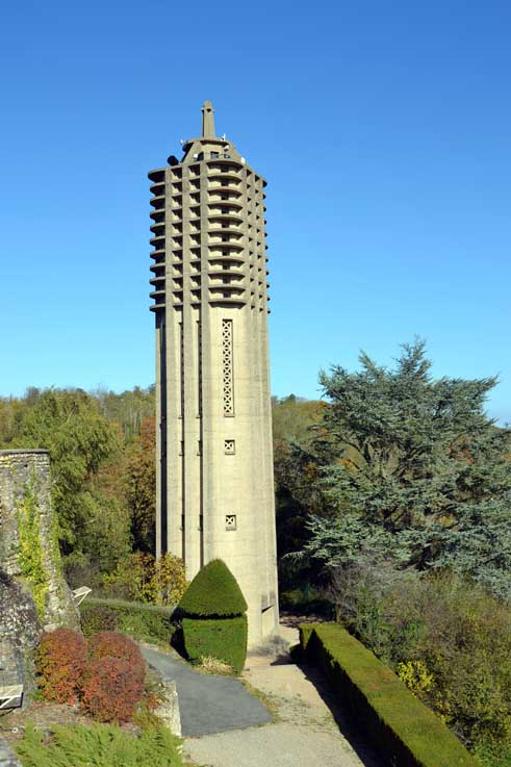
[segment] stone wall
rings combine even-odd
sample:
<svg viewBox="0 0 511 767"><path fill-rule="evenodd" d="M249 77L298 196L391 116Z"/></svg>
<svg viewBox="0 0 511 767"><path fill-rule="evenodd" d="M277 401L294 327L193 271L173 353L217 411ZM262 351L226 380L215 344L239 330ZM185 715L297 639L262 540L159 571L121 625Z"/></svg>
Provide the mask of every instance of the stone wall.
<svg viewBox="0 0 511 767"><path fill-rule="evenodd" d="M38 642L41 631L41 626L34 603L29 593L11 577L0 571L0 687L22 684L24 688L25 700L35 687L33 676L32 653Z"/></svg>
<svg viewBox="0 0 511 767"><path fill-rule="evenodd" d="M30 593L35 604L42 627L49 630L60 626L79 627L79 617L70 590L63 577L56 530L56 523L51 504L51 481L49 453L44 450L0 450L0 569ZM0 603L0 640L7 630L2 625L1 613L6 606ZM6 598L7 591L4 589L0 596Z"/></svg>

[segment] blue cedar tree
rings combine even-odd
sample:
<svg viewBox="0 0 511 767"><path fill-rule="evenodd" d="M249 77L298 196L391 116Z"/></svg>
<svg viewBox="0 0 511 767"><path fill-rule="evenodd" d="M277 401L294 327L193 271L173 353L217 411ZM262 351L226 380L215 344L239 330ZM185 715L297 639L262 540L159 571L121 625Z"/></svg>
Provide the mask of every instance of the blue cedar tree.
<svg viewBox="0 0 511 767"><path fill-rule="evenodd" d="M422 568L436 563L448 564L454 557L453 552L463 553L466 571L477 577L477 561L482 549L490 547L490 538L502 551L492 558L493 566L506 568L511 547L511 464L510 460L511 430L497 427L485 412L485 399L498 380L494 377L471 380L448 378L432 379L423 341L402 347L402 353L393 369L380 366L365 354L360 355L361 369L352 373L339 366L321 374L320 379L328 405L307 460L316 467L317 479L312 482L323 499L318 512L312 515L309 523L311 538L306 547L307 552L330 566L353 562L362 551L378 551L402 565L413 565ZM479 533L468 546L467 540L477 529ZM489 529L499 530L498 541Z"/></svg>

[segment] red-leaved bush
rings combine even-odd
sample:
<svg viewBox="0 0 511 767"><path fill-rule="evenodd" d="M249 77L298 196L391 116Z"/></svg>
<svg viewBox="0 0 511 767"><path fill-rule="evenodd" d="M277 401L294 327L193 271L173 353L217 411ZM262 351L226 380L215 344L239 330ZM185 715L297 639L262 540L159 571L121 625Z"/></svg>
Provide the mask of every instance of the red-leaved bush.
<svg viewBox="0 0 511 767"><path fill-rule="evenodd" d="M112 631L104 631L96 634L91 637L88 644L90 661L94 661L109 657L126 661L129 665L133 672L137 673L143 682L145 675L145 663L138 645L130 638L118 632Z"/></svg>
<svg viewBox="0 0 511 767"><path fill-rule="evenodd" d="M61 628L43 634L36 653L36 669L38 677L38 684L43 696L46 700L61 703L75 703L77 699L82 677L87 659L87 643L83 636L77 632L66 628Z"/></svg>
<svg viewBox="0 0 511 767"><path fill-rule="evenodd" d="M111 657L104 657L91 661L84 675L81 693L81 707L83 712L102 722L115 722L119 723L129 721L132 717L138 704L143 696L144 690L143 678L136 668L132 668L127 660Z"/></svg>

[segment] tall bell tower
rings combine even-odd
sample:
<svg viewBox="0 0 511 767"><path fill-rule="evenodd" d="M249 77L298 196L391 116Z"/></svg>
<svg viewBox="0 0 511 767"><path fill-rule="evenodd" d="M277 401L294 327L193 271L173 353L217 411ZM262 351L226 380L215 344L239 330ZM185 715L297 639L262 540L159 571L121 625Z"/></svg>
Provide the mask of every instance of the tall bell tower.
<svg viewBox="0 0 511 767"><path fill-rule="evenodd" d="M267 316L268 310L267 261L265 239L265 180L255 172L226 137L216 135L213 105L207 100L202 107L202 136L184 142L181 160L171 155L166 166L150 172L151 190L152 297L156 332L157 480L157 555L170 552L184 559L188 580L211 559L222 558L236 576L248 604L249 646L254 646L276 631L278 624L278 601Z"/></svg>

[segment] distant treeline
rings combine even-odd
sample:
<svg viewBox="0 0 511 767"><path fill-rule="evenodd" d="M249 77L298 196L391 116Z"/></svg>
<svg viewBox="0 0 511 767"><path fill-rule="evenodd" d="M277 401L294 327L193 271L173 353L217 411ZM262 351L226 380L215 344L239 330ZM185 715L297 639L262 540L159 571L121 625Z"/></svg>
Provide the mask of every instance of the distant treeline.
<svg viewBox="0 0 511 767"><path fill-rule="evenodd" d="M101 390L86 392L80 389L28 389L24 397L0 398L0 448L45 448L50 451L53 474L53 498L59 521L61 546L68 571L82 571L87 582L112 571L121 560L133 550L152 551L154 544L154 386L147 389L136 388L119 394Z"/></svg>
<svg viewBox="0 0 511 767"><path fill-rule="evenodd" d="M130 551L151 553L154 549L155 484L155 404L154 385L145 389L138 387L119 393L100 389L90 392L79 389L46 389L28 388L24 396L0 398L0 449L45 447L51 454L54 483L53 495L60 526L60 540L68 571L72 578L96 582L103 575L111 573ZM287 457L291 444L307 442L309 426L319 419L323 405L291 396L281 399L273 398L275 455L277 461Z"/></svg>
<svg viewBox="0 0 511 767"><path fill-rule="evenodd" d="M497 427L485 412L486 397L498 381L493 377L471 380L432 377L422 341L404 347L393 369L382 367L363 353L355 373L338 366L319 376L324 399L312 402L292 395L273 399L273 437L281 604L288 609L318 611L337 618L396 671L414 693L440 714L487 767L505 767L511 760L511 430ZM28 389L24 397L0 399L0 448L43 447L50 451L53 467L53 490L67 575L71 581L138 594L154 548L155 486L155 446L154 387L123 392Z"/></svg>

